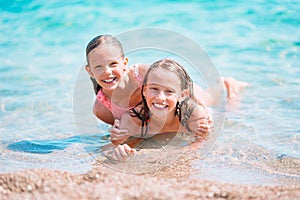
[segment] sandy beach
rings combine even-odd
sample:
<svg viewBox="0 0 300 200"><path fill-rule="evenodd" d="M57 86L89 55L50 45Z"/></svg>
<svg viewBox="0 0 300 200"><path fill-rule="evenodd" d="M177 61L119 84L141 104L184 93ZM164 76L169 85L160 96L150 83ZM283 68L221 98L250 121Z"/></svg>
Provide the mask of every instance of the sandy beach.
<svg viewBox="0 0 300 200"><path fill-rule="evenodd" d="M84 174L74 174L67 172L44 169L35 169L0 175L0 199L97 199L277 199L299 199L300 195L300 184L290 185L271 186L243 185L227 184L219 182L188 178L191 171L186 160L183 160L175 162L171 165L154 172L145 174L135 174L116 171L111 168L102 165L98 163L96 167Z"/></svg>

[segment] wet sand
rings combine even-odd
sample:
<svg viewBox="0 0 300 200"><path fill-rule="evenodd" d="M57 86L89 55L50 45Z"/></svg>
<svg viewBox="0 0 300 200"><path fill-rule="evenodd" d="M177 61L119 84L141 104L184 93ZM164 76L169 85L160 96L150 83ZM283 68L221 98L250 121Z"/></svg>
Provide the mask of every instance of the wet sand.
<svg viewBox="0 0 300 200"><path fill-rule="evenodd" d="M190 161L182 160L175 162L171 165L154 172L146 174L135 174L116 171L106 166L97 163L94 169L84 174L74 174L67 172L58 171L46 169L35 169L7 174L0 174L0 199L277 199L300 199L300 184L291 185L267 186L226 184L214 181L199 180L189 178L191 170L188 166Z"/></svg>

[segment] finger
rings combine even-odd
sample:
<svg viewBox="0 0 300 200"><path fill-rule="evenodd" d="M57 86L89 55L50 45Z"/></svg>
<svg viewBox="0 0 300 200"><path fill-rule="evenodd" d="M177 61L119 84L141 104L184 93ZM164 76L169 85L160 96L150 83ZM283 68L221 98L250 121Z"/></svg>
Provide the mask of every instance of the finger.
<svg viewBox="0 0 300 200"><path fill-rule="evenodd" d="M119 135L124 134L128 134L128 130L126 129L120 129L116 127L112 127L110 130L111 134Z"/></svg>
<svg viewBox="0 0 300 200"><path fill-rule="evenodd" d="M209 129L213 129L214 125L210 123L211 124L201 125L197 127L204 127Z"/></svg>
<svg viewBox="0 0 300 200"><path fill-rule="evenodd" d="M117 158L117 160L122 161L124 161L128 156L124 149L122 145L118 145L115 149L114 151L115 155Z"/></svg>
<svg viewBox="0 0 300 200"><path fill-rule="evenodd" d="M119 137L117 138L121 137L128 136L128 131L126 130L120 130L116 135L116 137Z"/></svg>
<svg viewBox="0 0 300 200"><path fill-rule="evenodd" d="M127 156L131 157L137 153L136 149L132 148L127 144L124 144L123 146L125 151L127 152Z"/></svg>
<svg viewBox="0 0 300 200"><path fill-rule="evenodd" d="M115 160L119 160L119 161L123 160L122 156L120 154L118 149L116 147L114 150L114 156L113 156Z"/></svg>
<svg viewBox="0 0 300 200"><path fill-rule="evenodd" d="M113 128L119 128L120 124L120 120L119 119L115 119L114 122Z"/></svg>
<svg viewBox="0 0 300 200"><path fill-rule="evenodd" d="M198 130L208 130L210 127L210 125L199 125L197 129Z"/></svg>
<svg viewBox="0 0 300 200"><path fill-rule="evenodd" d="M198 126L209 126L211 123L211 121L207 119L201 119L197 121Z"/></svg>
<svg viewBox="0 0 300 200"><path fill-rule="evenodd" d="M128 154L125 148L127 146L125 145L129 146L126 144L124 145L118 145L118 148L119 152L123 159L126 159L128 156Z"/></svg>
<svg viewBox="0 0 300 200"><path fill-rule="evenodd" d="M197 132L202 132L206 133L214 131L214 127L213 126L201 127L201 126L197 128Z"/></svg>
<svg viewBox="0 0 300 200"><path fill-rule="evenodd" d="M206 134L210 131L207 131L210 129L204 129L200 128L198 129L197 130L197 134L203 135L201 134Z"/></svg>
<svg viewBox="0 0 300 200"><path fill-rule="evenodd" d="M136 150L132 148L127 144L124 144L123 146L125 151L127 152L127 156L129 153L129 155L135 152Z"/></svg>
<svg viewBox="0 0 300 200"><path fill-rule="evenodd" d="M128 130L121 130L116 128L112 128L110 131L111 133L110 135L112 143L114 141L115 141L126 138L127 136L128 138Z"/></svg>
<svg viewBox="0 0 300 200"><path fill-rule="evenodd" d="M137 152L136 149L132 148L128 145L126 144L124 144L124 147L127 152L132 153L136 153Z"/></svg>
<svg viewBox="0 0 300 200"><path fill-rule="evenodd" d="M110 157L114 160L119 160L118 157L117 158L115 151L114 154Z"/></svg>
<svg viewBox="0 0 300 200"><path fill-rule="evenodd" d="M132 154L136 154L137 152L137 150L133 148L132 147L131 152Z"/></svg>
<svg viewBox="0 0 300 200"><path fill-rule="evenodd" d="M123 147L124 150L130 152L131 151L131 147L127 144L124 144Z"/></svg>
<svg viewBox="0 0 300 200"><path fill-rule="evenodd" d="M129 137L128 134L124 133L119 134L113 133L115 134L111 134L111 139L113 140L125 138Z"/></svg>
<svg viewBox="0 0 300 200"><path fill-rule="evenodd" d="M198 135L195 137L196 141L203 141L205 139L205 135L203 136Z"/></svg>
<svg viewBox="0 0 300 200"><path fill-rule="evenodd" d="M136 154L137 154L137 150L132 148L130 153L129 156L132 157Z"/></svg>
<svg viewBox="0 0 300 200"><path fill-rule="evenodd" d="M112 132L111 135L110 134L112 140L117 140L127 138L129 137L128 132L122 132L120 133Z"/></svg>

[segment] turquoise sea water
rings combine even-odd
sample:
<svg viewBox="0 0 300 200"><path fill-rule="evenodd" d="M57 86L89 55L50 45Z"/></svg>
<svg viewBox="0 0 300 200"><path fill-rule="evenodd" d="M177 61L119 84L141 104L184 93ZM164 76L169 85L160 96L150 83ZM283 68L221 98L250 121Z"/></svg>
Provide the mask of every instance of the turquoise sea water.
<svg viewBox="0 0 300 200"><path fill-rule="evenodd" d="M0 0L0 173L11 172L31 168L41 167L80 172L84 172L92 167L94 157L101 146L108 143L107 134L109 126L99 123L95 125L78 129L78 124L74 122L73 93L80 70L85 61L85 46L97 34L108 34L117 35L123 32L139 28L154 27L172 30L187 36L203 47L215 63L216 67L222 76L231 76L239 80L250 82L251 86L239 94L240 103L228 102L224 129L215 148L207 158L194 163L195 168L207 169L205 175L195 175L204 178L236 183L268 183L274 181L274 176L299 178L299 171L284 167L284 161L288 160L299 167L300 151L300 63L300 5L297 0L284 1L212 1L160 1L140 2L136 1L121 3L114 1L100 3L94 0L84 1L75 1L68 3L54 0L48 1L8 1ZM145 54L145 61L151 58Z"/></svg>

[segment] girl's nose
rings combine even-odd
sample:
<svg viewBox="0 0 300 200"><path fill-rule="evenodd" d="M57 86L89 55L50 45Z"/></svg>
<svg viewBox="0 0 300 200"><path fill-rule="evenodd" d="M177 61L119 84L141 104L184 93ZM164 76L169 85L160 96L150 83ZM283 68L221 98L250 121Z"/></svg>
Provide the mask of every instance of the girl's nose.
<svg viewBox="0 0 300 200"><path fill-rule="evenodd" d="M104 73L111 74L112 70L110 66L108 65L107 64L104 68Z"/></svg>
<svg viewBox="0 0 300 200"><path fill-rule="evenodd" d="M164 91L160 91L157 95L157 97L156 98L160 100L165 100L166 99L166 95L165 95Z"/></svg>

